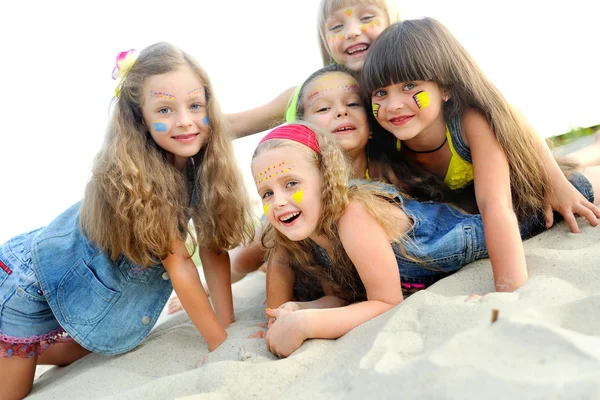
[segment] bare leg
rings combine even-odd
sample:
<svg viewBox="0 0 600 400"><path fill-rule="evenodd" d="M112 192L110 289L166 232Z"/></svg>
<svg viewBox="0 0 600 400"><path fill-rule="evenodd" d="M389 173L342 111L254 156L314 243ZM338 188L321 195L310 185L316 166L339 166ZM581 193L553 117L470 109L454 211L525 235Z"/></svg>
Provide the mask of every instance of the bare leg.
<svg viewBox="0 0 600 400"><path fill-rule="evenodd" d="M70 342L66 343L58 343L51 346L38 357L37 364L42 365L49 365L66 366L73 362L90 353L90 352L75 342Z"/></svg>
<svg viewBox="0 0 600 400"><path fill-rule="evenodd" d="M26 359L15 356L8 358L0 358L0 375L2 378L2 382L0 385L0 399L7 400L18 399L22 399L29 394L32 388L34 378L37 359L37 355L30 358Z"/></svg>

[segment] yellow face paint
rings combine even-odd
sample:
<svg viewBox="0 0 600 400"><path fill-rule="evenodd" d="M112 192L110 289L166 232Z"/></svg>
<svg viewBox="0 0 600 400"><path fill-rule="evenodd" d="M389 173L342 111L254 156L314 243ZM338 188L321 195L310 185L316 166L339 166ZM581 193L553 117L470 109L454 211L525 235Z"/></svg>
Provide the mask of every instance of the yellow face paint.
<svg viewBox="0 0 600 400"><path fill-rule="evenodd" d="M372 111L375 118L379 117L378 116L378 111L380 107L380 104L376 103L372 103Z"/></svg>
<svg viewBox="0 0 600 400"><path fill-rule="evenodd" d="M304 193L304 188L302 188L300 189L292 195L293 200L297 203L299 204L302 201Z"/></svg>
<svg viewBox="0 0 600 400"><path fill-rule="evenodd" d="M284 167L285 162L282 162L277 165L273 165L266 170L254 176L255 181L256 185L257 185L281 173L290 172L288 171L294 167Z"/></svg>
<svg viewBox="0 0 600 400"><path fill-rule="evenodd" d="M268 217L269 209L269 205L263 205L263 211L265 216Z"/></svg>
<svg viewBox="0 0 600 400"><path fill-rule="evenodd" d="M429 93L425 91L421 91L412 96L414 97L413 98L417 104L419 108L423 109L424 108L428 107L430 103Z"/></svg>

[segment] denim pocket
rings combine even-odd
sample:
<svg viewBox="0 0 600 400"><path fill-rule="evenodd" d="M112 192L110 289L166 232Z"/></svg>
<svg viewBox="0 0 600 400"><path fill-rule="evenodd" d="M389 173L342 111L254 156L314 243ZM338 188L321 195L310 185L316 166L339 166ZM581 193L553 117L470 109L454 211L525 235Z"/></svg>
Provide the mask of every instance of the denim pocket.
<svg viewBox="0 0 600 400"><path fill-rule="evenodd" d="M155 264L145 268L135 264L128 260L124 258L117 262L117 265L123 275L127 281L134 283L146 283L153 279L157 274L165 270L162 268L162 264Z"/></svg>
<svg viewBox="0 0 600 400"><path fill-rule="evenodd" d="M59 284L57 290L57 299L59 307L64 316L66 322L82 324L92 324L98 322L107 314L111 307L118 297L119 293L104 286L85 263L83 260L79 260L63 278Z"/></svg>

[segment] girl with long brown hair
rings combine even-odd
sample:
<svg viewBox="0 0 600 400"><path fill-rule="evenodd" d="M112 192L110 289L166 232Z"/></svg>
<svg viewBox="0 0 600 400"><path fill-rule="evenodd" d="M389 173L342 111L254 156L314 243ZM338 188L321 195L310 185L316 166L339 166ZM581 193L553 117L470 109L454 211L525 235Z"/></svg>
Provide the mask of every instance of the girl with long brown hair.
<svg viewBox="0 0 600 400"><path fill-rule="evenodd" d="M439 185L447 190L444 201L466 198L476 203L475 209L481 213L497 291L513 291L528 279L521 236L527 237L551 226L554 218L551 210L560 212L573 232L579 232L574 214L585 216L593 226L597 226L600 210L593 203L600 186L600 168L588 167L583 174L576 172L566 178L554 160L548 148L482 72L471 57L456 39L442 24L430 18L397 22L387 28L372 45L362 70L361 87L366 97L370 99L374 117L384 130L376 131L371 145L377 159L388 166L386 177L411 194L415 188L394 176L401 176L407 160L438 179Z"/></svg>

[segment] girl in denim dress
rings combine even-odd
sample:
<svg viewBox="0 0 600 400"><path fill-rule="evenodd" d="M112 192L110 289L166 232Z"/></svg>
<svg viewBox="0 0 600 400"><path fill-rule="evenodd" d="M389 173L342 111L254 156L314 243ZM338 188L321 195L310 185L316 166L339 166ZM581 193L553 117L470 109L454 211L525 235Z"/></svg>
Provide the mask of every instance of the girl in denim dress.
<svg viewBox="0 0 600 400"><path fill-rule="evenodd" d="M255 151L252 162L252 171L268 222L262 241L270 250L267 272L267 302L270 327L265 337L269 348L277 356L288 356L308 338L337 338L357 326L397 305L403 298L402 283L424 286L452 273L473 260L487 256L480 216L465 214L445 204L417 202L404 195L391 185L366 181L348 183L352 171L346 157L332 133L308 123L300 122L277 128L266 135ZM306 302L294 302L294 286L300 284L310 292Z"/></svg>
<svg viewBox="0 0 600 400"><path fill-rule="evenodd" d="M4 383L0 386L0 399L21 398L31 391L36 364L66 365L88 353L119 354L134 348L152 329L173 289L212 352L228 337L225 328L234 320L228 250L239 245L252 235L246 191L234 157L229 135L207 74L189 55L167 43L158 43L143 50L136 61L133 50L119 54L113 76L119 83L111 118L102 149L96 157L83 200L69 208L46 227L15 237L0 247L0 374ZM189 251L198 247L214 307L208 301Z"/></svg>
<svg viewBox="0 0 600 400"><path fill-rule="evenodd" d="M481 213L497 291L513 291L525 282L528 276L521 237L528 237L552 225L554 218L552 210L559 211L574 234L579 231L574 214L582 215L595 227L598 223L600 199L593 194L600 189L600 167L590 167L581 173L575 172L567 178L555 161L547 145L510 106L506 100L482 72L471 57L456 39L442 24L430 18L408 20L390 25L371 46L362 70L361 87L366 98L370 98L373 115L380 126L376 131L371 144L374 156L389 168L384 173L387 179L412 195L420 187L411 183L411 173L405 166L410 165L429 175L444 192L444 201L464 200L471 205L470 211Z"/></svg>

